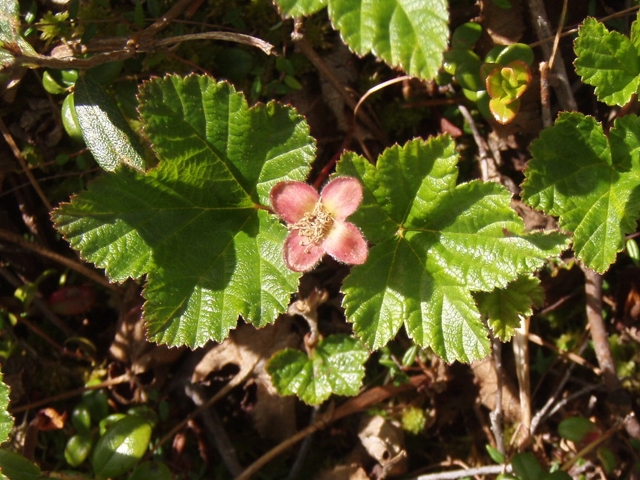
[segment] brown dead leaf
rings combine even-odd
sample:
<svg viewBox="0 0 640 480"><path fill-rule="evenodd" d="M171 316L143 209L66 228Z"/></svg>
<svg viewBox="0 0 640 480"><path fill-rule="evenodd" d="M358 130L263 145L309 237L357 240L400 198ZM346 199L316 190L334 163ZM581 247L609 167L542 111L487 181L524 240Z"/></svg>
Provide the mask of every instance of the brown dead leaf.
<svg viewBox="0 0 640 480"><path fill-rule="evenodd" d="M221 344L214 345L204 356L195 368L191 379L193 383L202 382L212 373L220 370L230 364L240 367L239 375L248 374L257 388L256 402L252 409L252 414L256 429L265 438L280 440L287 438L295 432L295 397L279 397L266 370L266 363L273 354L282 349L299 347L301 340L300 335L293 330L293 317L283 315L273 324L259 330L244 323L231 333L230 337Z"/></svg>
<svg viewBox="0 0 640 480"><path fill-rule="evenodd" d="M142 305L143 301L139 293L139 287L131 283L127 290L116 328L116 333L109 350L110 357L130 366L132 373L139 375L157 367L175 362L183 352L184 348L172 348L147 341L146 332L142 311Z"/></svg>
<svg viewBox="0 0 640 480"><path fill-rule="evenodd" d="M508 9L503 9L499 7L491 0L481 0L480 2L483 31L490 37L494 44L499 45L507 45L518 42L521 38L525 30L525 26L523 16L522 0L510 0L512 7Z"/></svg>
<svg viewBox="0 0 640 480"><path fill-rule="evenodd" d="M497 377L493 359L490 357L476 362L474 362L471 366L479 387L479 396L482 403L488 409L493 411L496 405L497 381ZM502 405L504 417L508 422L516 422L520 420L521 415L519 397L517 389L511 380L506 377L502 379Z"/></svg>
<svg viewBox="0 0 640 480"><path fill-rule="evenodd" d="M112 389L119 401L125 403L146 401L146 387L158 388L163 384L166 378L168 367L176 361L184 352L185 348L171 348L148 341L142 311L142 299L139 286L132 282L127 286L116 328L116 332L109 350L109 355L121 365L111 365L109 370L111 376L118 376L128 371L138 377L147 372L152 371L151 383L147 382L143 389L142 385L146 383L133 378L129 385L122 385L126 393L119 392L120 386Z"/></svg>

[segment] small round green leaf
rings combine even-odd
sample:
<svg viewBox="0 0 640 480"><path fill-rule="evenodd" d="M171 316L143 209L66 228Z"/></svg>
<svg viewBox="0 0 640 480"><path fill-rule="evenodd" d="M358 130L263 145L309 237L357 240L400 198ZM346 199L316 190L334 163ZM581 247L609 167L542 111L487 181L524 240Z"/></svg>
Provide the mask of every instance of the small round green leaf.
<svg viewBox="0 0 640 480"><path fill-rule="evenodd" d="M84 138L82 134L82 130L79 123L75 108L74 93L70 93L63 101L61 109L61 114L63 126L68 135L74 140L80 143L84 143Z"/></svg>
<svg viewBox="0 0 640 480"><path fill-rule="evenodd" d="M109 411L108 397L104 390L91 390L84 393L82 399L82 404L88 409L91 419L94 423L100 421L108 415ZM87 383L87 387L98 382L91 381Z"/></svg>
<svg viewBox="0 0 640 480"><path fill-rule="evenodd" d="M74 427L80 433L88 433L91 427L91 415L88 408L86 404L82 403L77 406L74 409L71 416L71 420Z"/></svg>
<svg viewBox="0 0 640 480"><path fill-rule="evenodd" d="M482 27L479 23L473 22L467 22L457 27L452 34L451 43L452 48L456 49L460 48L465 49L471 49L479 39L482 33Z"/></svg>
<svg viewBox="0 0 640 480"><path fill-rule="evenodd" d="M511 122L515 118L520 107L520 100L509 101L509 103L504 103L502 99L495 99L491 98L489 102L489 107L493 117L499 124L506 124Z"/></svg>
<svg viewBox="0 0 640 480"><path fill-rule="evenodd" d="M123 413L114 413L102 419L99 423L99 432L101 436L105 434L114 424L123 419L127 417L127 415Z"/></svg>
<svg viewBox="0 0 640 480"><path fill-rule="evenodd" d="M512 62L518 60L524 62L529 66L533 65L534 57L533 50L528 45L519 43L514 43L503 49L496 58L495 62L503 65L507 65Z"/></svg>
<svg viewBox="0 0 640 480"><path fill-rule="evenodd" d="M481 62L478 56L472 50L468 49L455 48L445 52L444 57L443 68L448 74L454 75L459 67L464 64L470 64L479 65Z"/></svg>
<svg viewBox="0 0 640 480"><path fill-rule="evenodd" d="M128 480L147 480L151 479L156 480L172 480L173 477L170 470L164 463L153 461L145 462L136 467L130 476Z"/></svg>
<svg viewBox="0 0 640 480"><path fill-rule="evenodd" d="M68 91L66 86L61 85L58 80L54 77L50 71L44 71L42 78L42 84L45 90L49 93L56 95L60 95L65 93Z"/></svg>
<svg viewBox="0 0 640 480"><path fill-rule="evenodd" d="M588 434L598 432L598 427L591 421L583 417L571 417L563 420L558 426L558 433L561 437L576 443L583 441Z"/></svg>
<svg viewBox="0 0 640 480"><path fill-rule="evenodd" d="M98 441L92 456L92 465L97 476L101 478L106 478L118 476L132 469L139 461L147 450L151 436L152 428L146 420L137 416L129 415L114 423Z"/></svg>
<svg viewBox="0 0 640 480"><path fill-rule="evenodd" d="M73 435L67 442L64 452L64 456L67 463L73 467L77 467L83 463L88 457L92 447L92 439L91 435L87 433Z"/></svg>
<svg viewBox="0 0 640 480"><path fill-rule="evenodd" d="M459 65L455 72L455 77L460 86L465 89L473 91L478 91L483 90L486 88L480 76L480 72L481 64L480 60L470 60L460 64Z"/></svg>

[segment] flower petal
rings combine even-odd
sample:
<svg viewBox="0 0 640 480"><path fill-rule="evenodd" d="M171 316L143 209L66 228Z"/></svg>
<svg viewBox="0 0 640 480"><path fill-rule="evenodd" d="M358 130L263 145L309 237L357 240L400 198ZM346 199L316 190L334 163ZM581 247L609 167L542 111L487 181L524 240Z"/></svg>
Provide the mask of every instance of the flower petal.
<svg viewBox="0 0 640 480"><path fill-rule="evenodd" d="M324 254L324 249L322 245L315 244L307 245L304 237L300 236L296 229L290 233L285 242L283 251L284 261L288 268L294 271L301 272L309 271L318 264Z"/></svg>
<svg viewBox="0 0 640 480"><path fill-rule="evenodd" d="M368 246L363 236L356 226L348 222L342 222L336 221L332 229L324 241L324 248L327 253L337 260L344 263L357 265L362 264L366 261L368 254Z"/></svg>
<svg viewBox="0 0 640 480"><path fill-rule="evenodd" d="M311 212L318 201L320 197L316 190L311 186L303 182L291 181L277 183L271 190L270 195L271 205L276 213L289 224L295 223L301 219L305 213Z"/></svg>
<svg viewBox="0 0 640 480"><path fill-rule="evenodd" d="M337 177L330 181L323 189L321 195L322 201L325 208L336 220L340 221L344 220L356 210L362 200L363 194L361 183L356 178L350 177Z"/></svg>

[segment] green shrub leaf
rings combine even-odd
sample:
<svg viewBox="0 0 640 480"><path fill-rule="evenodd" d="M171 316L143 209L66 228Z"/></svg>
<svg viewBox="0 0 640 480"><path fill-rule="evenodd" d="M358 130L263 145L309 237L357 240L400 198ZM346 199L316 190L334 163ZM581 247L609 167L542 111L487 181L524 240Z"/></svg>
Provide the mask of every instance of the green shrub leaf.
<svg viewBox="0 0 640 480"><path fill-rule="evenodd" d="M145 163L142 148L132 130L127 123L115 102L104 90L102 86L90 76L83 76L76 82L74 98L76 117L86 144L91 151L98 164L106 171L113 171L121 165L126 165L141 171L145 171Z"/></svg>
<svg viewBox="0 0 640 480"><path fill-rule="evenodd" d="M132 469L140 460L148 448L152 430L151 426L144 418L134 415L128 415L112 425L100 438L96 444L91 462L97 477L106 478L118 476Z"/></svg>
<svg viewBox="0 0 640 480"><path fill-rule="evenodd" d="M521 275L539 268L549 256L560 254L569 240L562 234L525 233L523 222L510 207L510 193L498 184L475 181L456 185L458 157L453 140L445 135L426 141L418 140L387 149L373 167L366 159L351 153L344 155L339 164L338 173L360 178L365 188L363 204L350 218L375 245L371 250L367 264L353 267L343 286L346 313L356 332L370 349L380 348L393 338L402 324L417 344L431 348L448 363L455 360L468 361L483 358L490 351L487 335L471 292L503 288Z"/></svg>
<svg viewBox="0 0 640 480"><path fill-rule="evenodd" d="M285 180L304 180L316 150L305 120L291 108L272 103L249 108L243 96L226 83L199 76L183 78L170 76L148 82L141 89L140 108L144 129L162 163L145 175L126 168L104 176L52 214L58 229L86 259L105 269L110 278L117 281L148 274L145 310L149 337L156 342L196 347L212 339L222 341L236 324L239 315L256 326L265 326L288 306L290 295L297 290L298 275L287 270L282 259L282 246L288 230L263 208L269 205L269 191L275 183Z"/></svg>
<svg viewBox="0 0 640 480"><path fill-rule="evenodd" d="M346 44L356 53L362 55L372 53L392 66L399 66L411 75L430 80L436 76L442 63L443 53L446 48L449 35L448 22L448 2L444 0L432 0L428 2L420 0L388 0L381 2L371 2L360 0L276 0L285 15L290 16L308 15L318 10L328 3L329 17L335 29L339 31Z"/></svg>
<svg viewBox="0 0 640 480"><path fill-rule="evenodd" d="M318 11L327 6L327 0L277 0L276 3L285 17L293 17L308 16Z"/></svg>
<svg viewBox="0 0 640 480"><path fill-rule="evenodd" d="M3 375L0 371L0 444L7 440L8 436L13 425L13 417L8 413L9 397L9 388L3 381Z"/></svg>
<svg viewBox="0 0 640 480"><path fill-rule="evenodd" d="M531 147L533 158L529 163L523 188L523 199L531 206L558 217L560 227L573 233L575 255L589 268L602 273L615 261L616 255L624 246L624 234L635 231L640 205L640 140L637 133L640 129L640 119L632 115L616 119L607 139L599 122L593 118L577 113L563 113L552 127L545 129Z"/></svg>
<svg viewBox="0 0 640 480"><path fill-rule="evenodd" d="M24 55L38 56L31 44L21 35L20 6L18 0L0 0L0 47L5 46L10 47L10 51L15 52L16 45L20 52ZM2 61L9 61L12 55L7 50L1 49L6 56Z"/></svg>
<svg viewBox="0 0 640 480"><path fill-rule="evenodd" d="M370 355L357 339L346 335L337 334L328 337L320 341L310 356L298 350L288 349L277 352L269 361L267 369L278 392L282 395L296 395L307 404L314 405L320 404L332 394L351 396L358 394L365 372L364 364Z"/></svg>
<svg viewBox="0 0 640 480"><path fill-rule="evenodd" d="M577 38L574 46L577 57L575 63L576 72L581 76L584 82L595 87L595 92L599 100L609 105L623 105L629 102L631 95L638 92L640 84L640 23L636 20L633 24L631 30L631 39L615 31L609 32L605 26L594 18L587 18L579 29Z"/></svg>
<svg viewBox="0 0 640 480"><path fill-rule="evenodd" d="M497 288L491 292L477 292L474 296L477 302L478 308L482 315L488 319L488 323L494 335L504 342L509 341L521 323L521 317L527 317L533 314L532 305L540 306L544 299L544 291L540 286L540 281L535 277L523 275L511 283L505 288Z"/></svg>
<svg viewBox="0 0 640 480"><path fill-rule="evenodd" d="M41 478L41 472L38 466L21 455L4 449L0 448L0 479L17 480L37 480Z"/></svg>

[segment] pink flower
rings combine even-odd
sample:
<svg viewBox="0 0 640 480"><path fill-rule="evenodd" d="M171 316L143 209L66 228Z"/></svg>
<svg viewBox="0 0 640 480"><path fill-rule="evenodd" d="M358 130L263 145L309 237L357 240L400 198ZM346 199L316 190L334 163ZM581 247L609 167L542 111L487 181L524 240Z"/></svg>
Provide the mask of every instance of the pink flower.
<svg viewBox="0 0 640 480"><path fill-rule="evenodd" d="M356 226L344 220L358 208L362 198L362 187L357 179L350 177L338 177L326 184L320 195L313 187L305 183L293 181L282 182L275 185L270 192L270 198L273 209L288 225L290 232L285 242L283 252L285 263L289 269L300 272L309 271L318 264L324 254L327 253L337 260L349 264L361 264L366 261L368 250L366 241Z"/></svg>

